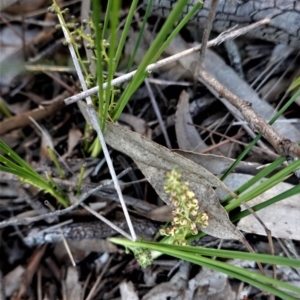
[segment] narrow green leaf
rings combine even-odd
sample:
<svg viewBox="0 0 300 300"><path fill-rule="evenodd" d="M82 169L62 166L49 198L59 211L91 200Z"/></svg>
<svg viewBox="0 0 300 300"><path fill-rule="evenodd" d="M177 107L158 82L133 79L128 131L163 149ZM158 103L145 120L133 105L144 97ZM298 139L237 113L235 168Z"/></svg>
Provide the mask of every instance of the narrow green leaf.
<svg viewBox="0 0 300 300"><path fill-rule="evenodd" d="M126 73L128 73L131 69L136 55L142 39L149 14L150 14L153 0L149 0L147 6L143 20L142 25L140 29L136 44L133 52L129 60L128 67L127 65ZM124 33L125 29L125 27L123 31ZM134 1L132 4L133 5ZM129 14L130 16L130 11ZM125 26L126 28L126 23Z"/></svg>
<svg viewBox="0 0 300 300"><path fill-rule="evenodd" d="M131 4L130 9L128 13L122 34L120 39L116 53L115 60L115 67L113 73L117 72L116 71L117 66L118 66L121 55L126 41L133 17L134 13L138 3L138 0L133 0ZM143 22L143 24L145 23L145 19L147 19L146 15L145 18ZM148 8L149 6L150 2L149 4L148 2ZM149 1L152 3L152 0ZM146 14L147 16L147 12L146 10Z"/></svg>
<svg viewBox="0 0 300 300"><path fill-rule="evenodd" d="M276 184L284 180L286 176L290 174L292 172L300 167L300 160L297 160L282 170L278 172L270 178L267 179L262 183L248 192L242 195L237 199L228 204L225 208L228 212L232 210L240 205L244 202L246 202L261 194L262 193L272 187Z"/></svg>
<svg viewBox="0 0 300 300"><path fill-rule="evenodd" d="M224 180L234 169L239 163L249 152L256 143L262 136L261 134L258 134L256 137L246 148L239 156L228 170L222 175L221 180ZM276 114L270 121L269 124L272 125L288 108L300 95L300 90L296 92L287 102Z"/></svg>
<svg viewBox="0 0 300 300"><path fill-rule="evenodd" d="M300 184L299 184L294 187L268 200L254 206L252 206L252 208L254 211L258 211L271 205L278 202L298 194L300 194ZM232 223L233 222L236 222L252 213L247 210L244 210L231 218Z"/></svg>
<svg viewBox="0 0 300 300"><path fill-rule="evenodd" d="M111 103L111 96L112 92L111 87L111 82L114 76L118 61L116 60L119 58L115 57L115 56L117 37L117 32L119 20L118 15L119 14L120 2L119 0L114 0L112 5L112 9L110 13L110 31L111 33L109 41L108 68L108 75L107 79L108 85L106 90L105 93L106 94L104 106L103 117L102 115L103 120L101 120L103 127L102 125L103 130L105 129L105 125L108 118L108 113L109 107Z"/></svg>
<svg viewBox="0 0 300 300"><path fill-rule="evenodd" d="M1 140L0 141L0 150L1 150L8 156L13 160L20 166L30 172L34 174L37 174L37 172L24 160L15 152L9 147Z"/></svg>
<svg viewBox="0 0 300 300"><path fill-rule="evenodd" d="M285 160L285 158L284 157L280 157L277 159L269 165L261 170L261 171L236 190L234 192L238 195L239 195L245 191L259 181L267 176L283 163ZM233 198L233 197L229 195L222 201L222 205L224 206L228 204Z"/></svg>
<svg viewBox="0 0 300 300"><path fill-rule="evenodd" d="M99 104L98 110L100 118L100 125L103 130L104 123L103 125L103 122L102 124L104 115L103 116L104 103L105 99L104 98L104 91L102 87L103 85L103 61L102 50L103 52L102 46L103 48L102 41L102 35L99 25L100 27L100 5L98 0L93 0L92 5L93 3L93 21L95 28L95 36L96 54L97 58L96 65L96 73L97 85L99 86L98 97L98 106ZM106 122L106 117L105 120Z"/></svg>
<svg viewBox="0 0 300 300"><path fill-rule="evenodd" d="M126 88L116 106L113 112L113 119L116 120L122 112L128 101L137 88L137 83L141 82L141 78L145 77L145 70L148 65L153 62L158 50L162 51L161 45L163 44L173 25L179 18L180 15L188 1L186 0L182 0L177 2L174 8L155 39L149 49L139 66L136 73L132 79L130 83Z"/></svg>
<svg viewBox="0 0 300 300"><path fill-rule="evenodd" d="M233 266L229 264L212 259L204 257L198 252L204 249L203 248L168 245L159 243L141 242L132 242L128 240L117 238L111 238L110 241L117 244L122 245L129 248L134 247L134 248L138 247L160 252L183 260L227 274L232 277L241 280L259 288L262 290L267 291L279 297L286 299L298 299L276 288L277 287L300 295L300 289L296 287L272 278L240 268ZM273 256L258 254L251 254L252 257L256 255L258 261L271 261ZM213 249L212 253L217 256L219 249ZM225 257L230 254L221 249L221 251ZM292 262L296 263L295 267L299 266L299 261L292 260ZM206 254L208 255L210 249L206 249ZM239 253L241 256L246 254ZM288 260L280 261L284 262Z"/></svg>

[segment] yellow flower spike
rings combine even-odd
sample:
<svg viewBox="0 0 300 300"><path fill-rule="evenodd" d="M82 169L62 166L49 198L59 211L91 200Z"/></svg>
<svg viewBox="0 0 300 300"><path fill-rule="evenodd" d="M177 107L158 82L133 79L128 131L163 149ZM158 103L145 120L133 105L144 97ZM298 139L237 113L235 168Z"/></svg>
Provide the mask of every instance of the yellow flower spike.
<svg viewBox="0 0 300 300"><path fill-rule="evenodd" d="M180 222L179 218L176 216L176 218L175 216L173 220L174 224L179 224Z"/></svg>
<svg viewBox="0 0 300 300"><path fill-rule="evenodd" d="M179 202L177 200L173 200L172 203L176 209L177 206L178 207Z"/></svg>
<svg viewBox="0 0 300 300"><path fill-rule="evenodd" d="M181 213L181 209L178 207L176 207L174 211L176 214L180 214Z"/></svg>
<svg viewBox="0 0 300 300"><path fill-rule="evenodd" d="M194 205L198 205L198 201L195 197L192 201L192 202Z"/></svg>
<svg viewBox="0 0 300 300"><path fill-rule="evenodd" d="M201 220L203 221L207 221L208 219L208 215L206 213L202 213Z"/></svg>
<svg viewBox="0 0 300 300"><path fill-rule="evenodd" d="M187 198L186 195L182 195L181 197L181 201L186 202Z"/></svg>
<svg viewBox="0 0 300 300"><path fill-rule="evenodd" d="M174 207L172 214L174 217L171 222L171 226L166 229L166 234L164 235L174 236L174 242L183 245L187 245L186 236L191 233L195 235L198 233L197 224L201 225L202 227L206 227L208 224L208 218L207 214L203 213L199 213L199 205L198 201L195 197L195 193L191 190L190 191L189 182L185 181L181 181L181 176L178 170L174 169L170 172L166 173L166 179L164 187L165 192L170 196L170 200Z"/></svg>
<svg viewBox="0 0 300 300"><path fill-rule="evenodd" d="M195 222L191 222L190 227L190 228L193 232L196 228L196 223Z"/></svg>
<svg viewBox="0 0 300 300"><path fill-rule="evenodd" d="M189 190L186 192L187 197L190 198L194 198L195 196L194 192L193 192Z"/></svg>
<svg viewBox="0 0 300 300"><path fill-rule="evenodd" d="M186 223L188 223L186 219L182 219L181 221L180 219L180 225L184 226L188 224Z"/></svg>
<svg viewBox="0 0 300 300"><path fill-rule="evenodd" d="M197 235L198 233L197 227L196 229L191 232L193 236L194 235Z"/></svg>
<svg viewBox="0 0 300 300"><path fill-rule="evenodd" d="M191 216L196 217L198 213L198 210L194 210L196 209L193 210L190 212Z"/></svg>
<svg viewBox="0 0 300 300"><path fill-rule="evenodd" d="M187 202L186 205L188 209L191 209L193 206L194 205L190 202Z"/></svg>
<svg viewBox="0 0 300 300"><path fill-rule="evenodd" d="M164 229L160 229L159 232L161 235L166 235L166 230Z"/></svg>

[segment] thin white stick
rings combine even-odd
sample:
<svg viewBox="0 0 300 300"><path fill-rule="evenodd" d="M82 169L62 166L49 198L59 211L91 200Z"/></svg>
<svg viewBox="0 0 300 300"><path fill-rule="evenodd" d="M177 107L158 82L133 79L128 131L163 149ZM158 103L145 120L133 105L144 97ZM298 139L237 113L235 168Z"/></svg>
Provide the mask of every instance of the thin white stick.
<svg viewBox="0 0 300 300"><path fill-rule="evenodd" d="M85 96L86 101L89 109L88 110L92 124L97 133L99 139L101 143L104 155L106 159L113 182L116 190L126 219L131 234L131 238L126 234L125 236L135 242L137 238L129 215L121 190L111 159L98 121L98 116L95 110L90 96ZM83 74L78 61L76 55L75 51L69 37L68 32L63 26L63 22L59 14L58 18L61 25L65 37L68 44L69 50L83 91L87 91L87 86L85 82Z"/></svg>
<svg viewBox="0 0 300 300"><path fill-rule="evenodd" d="M267 18L262 20L245 27L239 29L233 30L229 30L222 33L216 38L212 40L207 43L207 48L218 45L225 41L229 39L233 39L250 31L262 25L268 24L271 20ZM155 63L148 65L145 71L152 71L173 62L178 60L184 57L199 51L201 48L201 44L196 46L169 57L161 60ZM98 93L99 87L97 86L92 88L87 90L87 89L82 92L78 94L65 99L65 102L67 105L78 101L92 95ZM137 70L131 72L119 77L112 80L111 82L111 86L114 86L130 80L135 74ZM102 85L103 89L107 89L108 84L107 82Z"/></svg>
<svg viewBox="0 0 300 300"><path fill-rule="evenodd" d="M81 206L96 217L118 232L124 236L129 239L131 239L131 237L124 231L118 227L110 221L103 216L92 209L88 206L83 203L79 205Z"/></svg>
<svg viewBox="0 0 300 300"><path fill-rule="evenodd" d="M76 267L76 263L74 259L70 248L67 241L64 236L62 231L61 226L59 229L62 236L62 240L67 253L70 259L73 266L74 267Z"/></svg>

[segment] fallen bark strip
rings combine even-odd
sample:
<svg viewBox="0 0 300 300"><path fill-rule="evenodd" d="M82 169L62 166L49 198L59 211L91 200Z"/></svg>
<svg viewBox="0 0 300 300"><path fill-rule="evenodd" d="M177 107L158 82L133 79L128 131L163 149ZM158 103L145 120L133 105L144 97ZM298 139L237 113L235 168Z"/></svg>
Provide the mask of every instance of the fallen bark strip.
<svg viewBox="0 0 300 300"><path fill-rule="evenodd" d="M29 231L28 235L23 240L27 246L31 246L44 245L44 244L61 242L64 236L67 240L80 241L84 239L105 239L113 236L120 235L115 230L106 224L102 222L97 221L97 222L76 223L68 224L59 228L39 227L35 227ZM134 222L135 229L138 235L139 236L145 238L152 238L157 232L160 226L158 224L146 219L135 219ZM113 221L115 225L124 230L127 230L128 227L125 219L123 220L117 220Z"/></svg>
<svg viewBox="0 0 300 300"><path fill-rule="evenodd" d="M240 111L244 118L248 123L251 129L256 132L261 133L266 140L272 145L279 155L285 156L300 157L300 147L295 143L290 140L283 137L270 125L260 116L251 108L251 103L242 99L237 96L224 86L221 84L207 72L201 69L198 74L203 80L203 81L217 92L218 92L219 96L227 100Z"/></svg>
<svg viewBox="0 0 300 300"><path fill-rule="evenodd" d="M26 112L20 115L17 115L0 122L0 136L10 131L15 129L22 128L31 124L32 123L29 117L32 117L36 121L40 120L52 115L66 106L63 100L70 95L70 92L66 91L56 97L51 101L49 106L45 106L34 109Z"/></svg>

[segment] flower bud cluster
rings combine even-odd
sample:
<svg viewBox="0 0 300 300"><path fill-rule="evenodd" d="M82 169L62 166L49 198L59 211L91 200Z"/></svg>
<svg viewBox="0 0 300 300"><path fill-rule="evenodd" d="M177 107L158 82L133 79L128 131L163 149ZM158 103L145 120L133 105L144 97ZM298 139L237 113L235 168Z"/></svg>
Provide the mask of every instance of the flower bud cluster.
<svg viewBox="0 0 300 300"><path fill-rule="evenodd" d="M146 268L147 266L151 265L151 264L153 260L151 253L152 252L148 249L142 248L134 248L130 249L132 250L135 256L135 257L142 268Z"/></svg>
<svg viewBox="0 0 300 300"><path fill-rule="evenodd" d="M174 169L166 174L166 180L164 185L164 189L166 193L170 196L170 200L174 208L172 212L174 217L172 221L170 226L165 229L161 229L160 232L163 235L174 237L174 244L187 245L186 238L189 233L195 235L198 233L197 224L204 228L208 226L208 214L199 212L199 203L195 196L194 192L190 190L189 183L182 181L180 173L175 169Z"/></svg>

